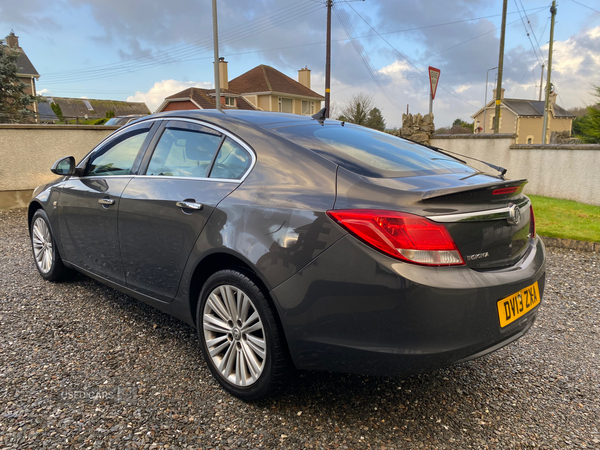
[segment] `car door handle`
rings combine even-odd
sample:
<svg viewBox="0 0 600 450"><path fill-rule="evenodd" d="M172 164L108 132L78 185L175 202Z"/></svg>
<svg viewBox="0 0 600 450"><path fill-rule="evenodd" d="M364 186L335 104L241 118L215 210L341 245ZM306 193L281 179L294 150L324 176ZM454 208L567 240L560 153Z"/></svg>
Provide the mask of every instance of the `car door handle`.
<svg viewBox="0 0 600 450"><path fill-rule="evenodd" d="M102 198L97 200L99 201L98 202L103 205L112 205L116 202L112 199Z"/></svg>
<svg viewBox="0 0 600 450"><path fill-rule="evenodd" d="M180 202L176 202L176 206L180 207L181 208L196 210L201 210L203 206L202 204L184 201L178 201Z"/></svg>

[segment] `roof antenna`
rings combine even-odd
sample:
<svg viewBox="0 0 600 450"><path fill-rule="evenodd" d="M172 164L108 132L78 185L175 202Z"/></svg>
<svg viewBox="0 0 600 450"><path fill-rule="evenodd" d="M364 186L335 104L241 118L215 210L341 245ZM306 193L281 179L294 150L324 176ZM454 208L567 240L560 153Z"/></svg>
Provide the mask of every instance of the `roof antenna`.
<svg viewBox="0 0 600 450"><path fill-rule="evenodd" d="M312 118L316 120L322 125L323 125L326 118L326 114L327 108L323 108L315 114L311 116Z"/></svg>

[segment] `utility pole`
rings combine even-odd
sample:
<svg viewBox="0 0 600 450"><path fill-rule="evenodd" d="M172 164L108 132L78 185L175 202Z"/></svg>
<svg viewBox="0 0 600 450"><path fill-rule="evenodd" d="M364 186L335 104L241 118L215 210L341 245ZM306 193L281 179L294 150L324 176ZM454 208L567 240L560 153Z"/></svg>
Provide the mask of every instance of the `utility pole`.
<svg viewBox="0 0 600 450"><path fill-rule="evenodd" d="M326 34L327 32L326 47L326 59L325 82L325 109L326 107L325 117L329 119L330 109L330 81L331 59L331 11L333 0L327 0L327 27Z"/></svg>
<svg viewBox="0 0 600 450"><path fill-rule="evenodd" d="M216 0L212 0L213 31L214 53L214 66L215 88L215 93L216 109L221 111L220 88L219 60L218 37L217 12L217 7Z"/></svg>
<svg viewBox="0 0 600 450"><path fill-rule="evenodd" d="M539 97L539 101L541 101L542 92L543 88L543 80L545 64L542 64L541 77L540 84Z"/></svg>
<svg viewBox="0 0 600 450"><path fill-rule="evenodd" d="M552 64L553 42L555 21L556 13L557 13L556 2L557 1L553 0L552 5L550 10L551 14L551 22L550 37L549 46L548 65L547 76L546 89L545 104L543 120L542 140L542 144L546 144L547 142L546 136L548 123L548 113L550 96L551 84L551 68Z"/></svg>
<svg viewBox="0 0 600 450"><path fill-rule="evenodd" d="M503 67L504 49L506 29L507 6L508 0L503 0L503 7L501 31L501 35L499 56L498 71L498 79L496 93L494 127L494 133L499 133L500 118L501 112L502 83Z"/></svg>

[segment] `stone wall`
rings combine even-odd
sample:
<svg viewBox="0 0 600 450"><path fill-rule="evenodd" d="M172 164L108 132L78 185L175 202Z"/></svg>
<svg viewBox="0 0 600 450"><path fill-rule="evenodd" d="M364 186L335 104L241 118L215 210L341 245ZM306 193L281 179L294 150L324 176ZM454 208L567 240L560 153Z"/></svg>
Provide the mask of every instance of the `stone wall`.
<svg viewBox="0 0 600 450"><path fill-rule="evenodd" d="M429 145L430 138L435 130L433 114L427 114L423 116L419 113L415 115L408 113L402 114L402 128L398 130L397 135L423 144Z"/></svg>

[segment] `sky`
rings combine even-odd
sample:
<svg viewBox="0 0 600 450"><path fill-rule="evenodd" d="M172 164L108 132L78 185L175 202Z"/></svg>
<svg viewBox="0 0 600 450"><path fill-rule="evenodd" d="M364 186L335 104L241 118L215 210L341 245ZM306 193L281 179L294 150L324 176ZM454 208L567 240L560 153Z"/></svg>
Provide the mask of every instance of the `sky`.
<svg viewBox="0 0 600 450"><path fill-rule="evenodd" d="M214 86L211 0L172 0L168 1L114 0L22 0L0 2L0 36L6 36L13 29L20 43L41 76L37 83L38 92L50 96L142 101L153 111L170 95L192 86L210 88ZM428 66L440 69L441 75L433 107L436 127L448 126L457 118L471 122L471 116L483 106L486 93L486 72L498 65L502 0L334 0L332 15L331 100L339 110L355 93L368 93L381 110L389 128L401 126L403 112L427 114L429 106ZM261 64L269 65L295 79L299 68L309 67L313 91L324 94L326 23L326 0L218 0L219 54L228 61L229 80ZM600 85L600 0L559 0L555 27L552 80L558 95L558 104L566 108L582 107L595 102L592 85ZM538 99L542 62L547 66L551 0L508 0L503 86L507 98ZM490 102L497 70L490 70L487 97Z"/></svg>

